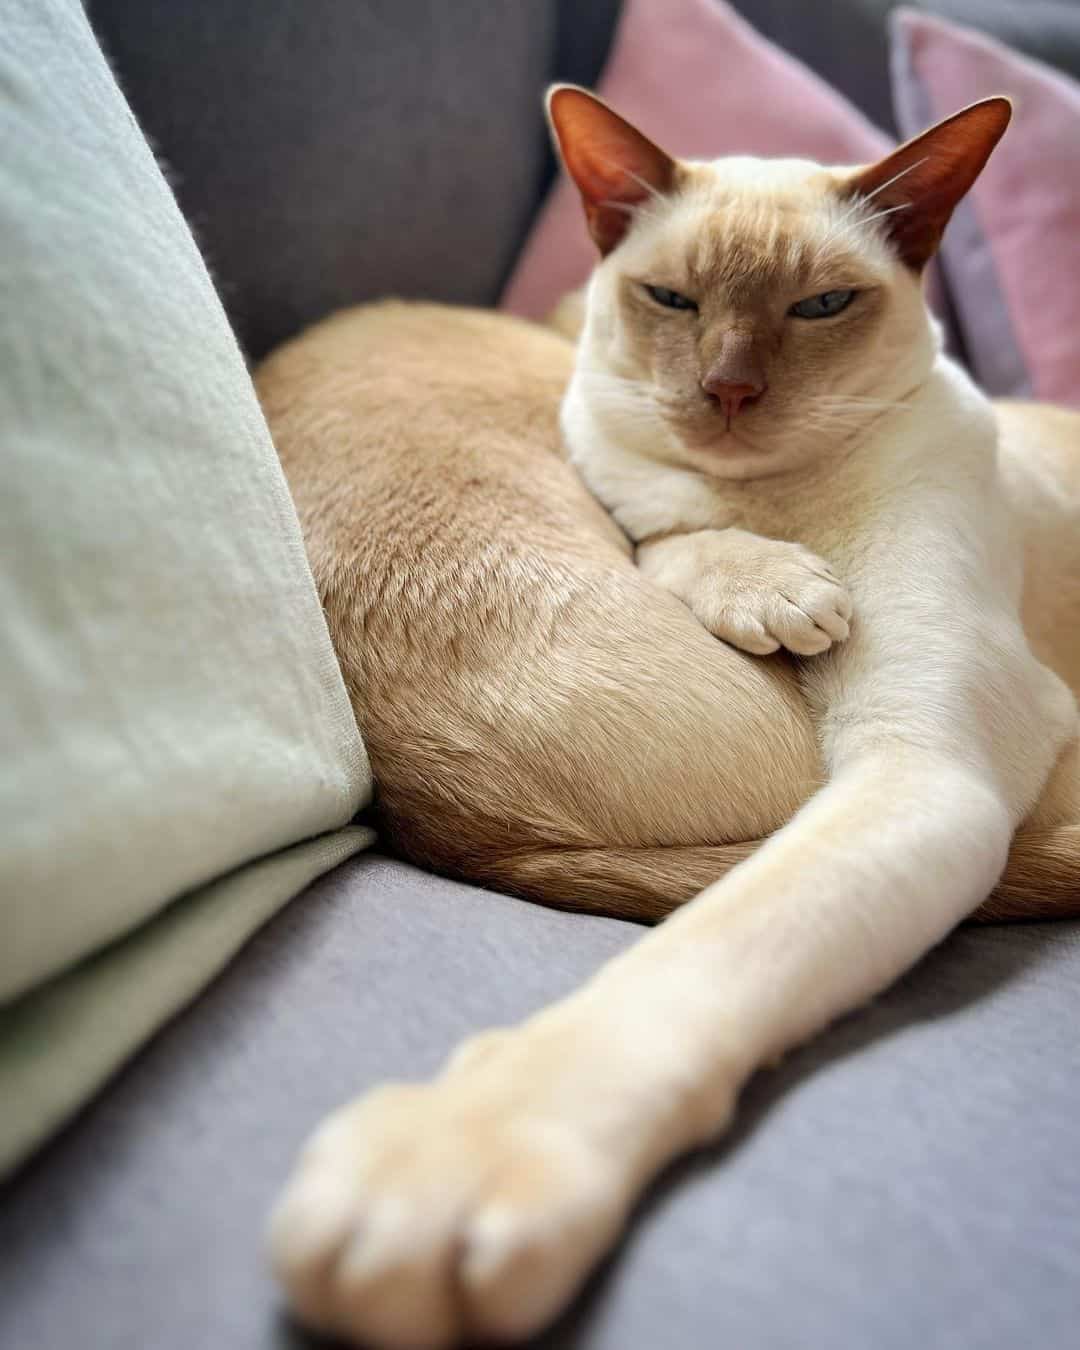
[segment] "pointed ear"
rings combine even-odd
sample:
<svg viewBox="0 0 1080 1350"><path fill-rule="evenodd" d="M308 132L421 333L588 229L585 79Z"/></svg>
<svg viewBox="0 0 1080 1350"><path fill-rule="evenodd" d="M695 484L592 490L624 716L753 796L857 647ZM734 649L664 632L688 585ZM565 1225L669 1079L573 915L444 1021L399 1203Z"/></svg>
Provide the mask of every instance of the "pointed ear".
<svg viewBox="0 0 1080 1350"><path fill-rule="evenodd" d="M845 196L859 196L872 203L876 212L888 212L887 228L903 262L918 272L935 252L952 211L973 184L1010 121L1013 106L1006 97L993 97L969 106L910 141L879 162L860 171L845 185Z"/></svg>
<svg viewBox="0 0 1080 1350"><path fill-rule="evenodd" d="M618 244L630 226L633 208L651 196L667 192L674 180L676 162L593 95L575 85L552 86L547 95L547 114L564 166L580 192L590 233L603 256Z"/></svg>

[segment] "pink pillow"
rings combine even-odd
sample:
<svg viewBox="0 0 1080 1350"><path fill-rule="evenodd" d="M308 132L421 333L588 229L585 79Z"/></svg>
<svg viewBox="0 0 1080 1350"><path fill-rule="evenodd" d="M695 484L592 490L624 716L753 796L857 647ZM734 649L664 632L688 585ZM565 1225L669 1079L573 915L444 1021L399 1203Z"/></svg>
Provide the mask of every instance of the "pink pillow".
<svg viewBox="0 0 1080 1350"><path fill-rule="evenodd" d="M991 393L1034 397L1080 405L1080 84L983 36L912 9L899 10L892 18L893 90L899 124L906 135L974 100L993 94L1008 94L1015 102L1013 123L945 234L940 257L974 374Z"/></svg>
<svg viewBox="0 0 1080 1350"><path fill-rule="evenodd" d="M868 162L887 152L891 143L855 108L806 67L761 36L729 6L717 0L626 0L611 53L596 91L667 151L689 158L713 158L730 154L806 157L839 164ZM502 307L527 318L543 318L561 296L585 280L598 256L586 233L578 192L561 177L544 205L501 300Z"/></svg>

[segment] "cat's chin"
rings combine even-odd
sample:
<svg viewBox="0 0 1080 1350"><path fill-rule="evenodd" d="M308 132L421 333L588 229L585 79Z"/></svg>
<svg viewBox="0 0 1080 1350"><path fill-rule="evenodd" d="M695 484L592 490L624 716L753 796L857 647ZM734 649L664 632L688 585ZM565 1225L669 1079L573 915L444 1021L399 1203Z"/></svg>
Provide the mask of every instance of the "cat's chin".
<svg viewBox="0 0 1080 1350"><path fill-rule="evenodd" d="M678 436L679 444L689 464L696 469L712 476L734 479L746 479L773 476L792 468L791 455L782 447L751 439L734 427L730 429L713 426L704 428L681 429Z"/></svg>

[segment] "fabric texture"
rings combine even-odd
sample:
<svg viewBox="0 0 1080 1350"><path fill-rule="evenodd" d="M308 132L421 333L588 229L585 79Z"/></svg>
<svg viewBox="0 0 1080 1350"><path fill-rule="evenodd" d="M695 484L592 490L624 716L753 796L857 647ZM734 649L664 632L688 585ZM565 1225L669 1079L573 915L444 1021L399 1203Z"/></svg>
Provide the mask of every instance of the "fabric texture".
<svg viewBox="0 0 1080 1350"><path fill-rule="evenodd" d="M558 0L503 4L482 0L321 0L231 0L88 0L91 17L137 114L168 165L182 206L203 245L244 348L254 358L333 309L390 294L473 304L492 303L534 214L537 190L549 156L539 108L563 31ZM567 60L587 80L597 35L579 18Z"/></svg>
<svg viewBox="0 0 1080 1350"><path fill-rule="evenodd" d="M536 1344L548 1350L656 1350L660 1347L731 1346L754 1350L826 1345L841 1350L909 1350L914 1345L1010 1350L1036 1342L1046 1350L1073 1350L1080 1318L1080 1151L1076 1147L1080 1070L1075 1011L1080 972L1080 924L961 929L894 988L750 1085L734 1136L672 1171L639 1209L628 1239L567 1318ZM643 932L631 924L541 909L366 855L342 865L272 920L203 997L160 1035L80 1118L0 1193L0 1345L105 1350L270 1350L315 1346L285 1324L262 1258L262 1225L301 1143L323 1114L378 1081L429 1075L465 1033L511 1023L573 988Z"/></svg>
<svg viewBox="0 0 1080 1350"><path fill-rule="evenodd" d="M736 7L764 36L801 59L880 127L896 132L888 77L889 47L887 18L898 0L831 0L826 4L809 3L805 0L735 0ZM1080 5L1074 0L927 0L916 8L993 35L1013 48L1080 78Z"/></svg>
<svg viewBox="0 0 1080 1350"><path fill-rule="evenodd" d="M619 0L542 0L500 5L489 0L322 0L315 9L305 0L87 0L87 9L141 124L163 158L245 348L253 358L332 308L392 293L474 304L495 304L555 170L540 111L543 88L552 79L595 85L620 7ZM892 131L885 17L895 0L739 0L735 8L766 37L800 58L879 126ZM1080 75L1080 9L1075 0L933 0L924 7L994 33L1014 47ZM705 72L709 90L738 77L738 61L719 50ZM677 90L681 81L668 69L667 84Z"/></svg>
<svg viewBox="0 0 1080 1350"><path fill-rule="evenodd" d="M242 359L188 229L98 49L77 0L15 0L5 8L0 101L0 444L2 448L0 628L0 951L1 1099L39 1048L9 1032L34 1016L12 1002L165 910L170 904L257 859L345 825L369 796L369 773L305 557L296 515ZM152 1018L132 1003L128 1028L82 1016L70 1026L86 1040L55 1059L67 1110L166 1010L156 993ZM58 1117L50 1107L31 1126L26 1103L0 1113L0 1151L9 1159ZM286 898L285 870L268 869L265 896L249 906L260 917ZM348 849L334 847L305 855L329 863ZM294 870L295 890L319 869ZM181 980L189 993L199 981L193 968ZM205 957L204 978L221 962Z"/></svg>
<svg viewBox="0 0 1080 1350"><path fill-rule="evenodd" d="M966 349L976 377L992 394L1036 397L1080 407L1080 266L1080 84L1044 65L1012 52L998 42L911 9L901 9L893 17L893 71L897 116L906 134L914 134L927 119L936 120L982 97L1003 93L1014 99L1014 120L944 238L942 257Z"/></svg>
<svg viewBox="0 0 1080 1350"><path fill-rule="evenodd" d="M0 1176L26 1156L45 1133L68 1118L82 1103L88 1091L104 1080L142 1043L222 969L255 929L313 880L372 841L372 831L361 827L348 827L300 844L247 866L170 906L163 915L0 1012L0 1089L4 1120L0 1138Z"/></svg>
<svg viewBox="0 0 1080 1350"><path fill-rule="evenodd" d="M718 0L626 0L609 60L596 91L672 154L707 159L732 154L804 157L837 164L869 162L887 151L891 142L808 68L757 34L732 8ZM543 318L563 294L584 282L594 263L595 251L585 232L577 191L564 179L559 179L542 210L501 301L502 307L528 318Z"/></svg>

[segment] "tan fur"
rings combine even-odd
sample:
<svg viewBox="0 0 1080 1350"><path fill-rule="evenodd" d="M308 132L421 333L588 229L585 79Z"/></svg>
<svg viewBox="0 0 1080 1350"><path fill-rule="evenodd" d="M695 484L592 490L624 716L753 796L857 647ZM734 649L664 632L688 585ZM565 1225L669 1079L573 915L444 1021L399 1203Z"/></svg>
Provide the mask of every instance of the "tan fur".
<svg viewBox="0 0 1080 1350"><path fill-rule="evenodd" d="M1080 416L991 405L942 354L914 272L1008 118L1002 99L972 107L875 167L829 170L795 160L680 165L585 91L553 90L550 111L600 253L569 385L570 347L558 336L494 315L394 304L338 316L280 351L259 374L260 389L300 511L317 580L376 775L383 829L402 854L443 870L554 903L650 920L680 909L563 999L516 1026L469 1040L431 1083L380 1087L329 1117L306 1147L271 1221L270 1254L293 1307L310 1325L390 1350L431 1350L525 1337L552 1319L614 1240L647 1180L677 1154L724 1129L748 1075L887 987L997 888L982 916L1080 913L1080 738L1077 734ZM917 189L895 214L869 214L895 185L897 163ZM560 453L554 409L565 384L560 423L574 465L613 518L603 515ZM827 291L823 327L802 311ZM745 655L782 647L805 659Z"/></svg>
<svg viewBox="0 0 1080 1350"><path fill-rule="evenodd" d="M821 768L811 722L786 657L750 657L714 640L679 603L637 574L627 544L561 457L557 406L570 370L573 348L557 335L505 317L433 306L389 303L338 315L276 352L258 372L257 385L299 510L316 580L375 773L383 835L403 855L435 869L549 903L654 921L719 877L789 818L820 782ZM1028 918L1080 913L1080 801L1074 816L1034 821L1015 840L1005 877L977 918ZM1023 615L1036 653L1077 690L1080 682L1080 529L1052 537L1032 530ZM1045 462L1048 481L1080 505L1080 415L1011 404L1000 408L1005 438L1022 437ZM1074 790L1076 766L1061 765L1055 799Z"/></svg>

